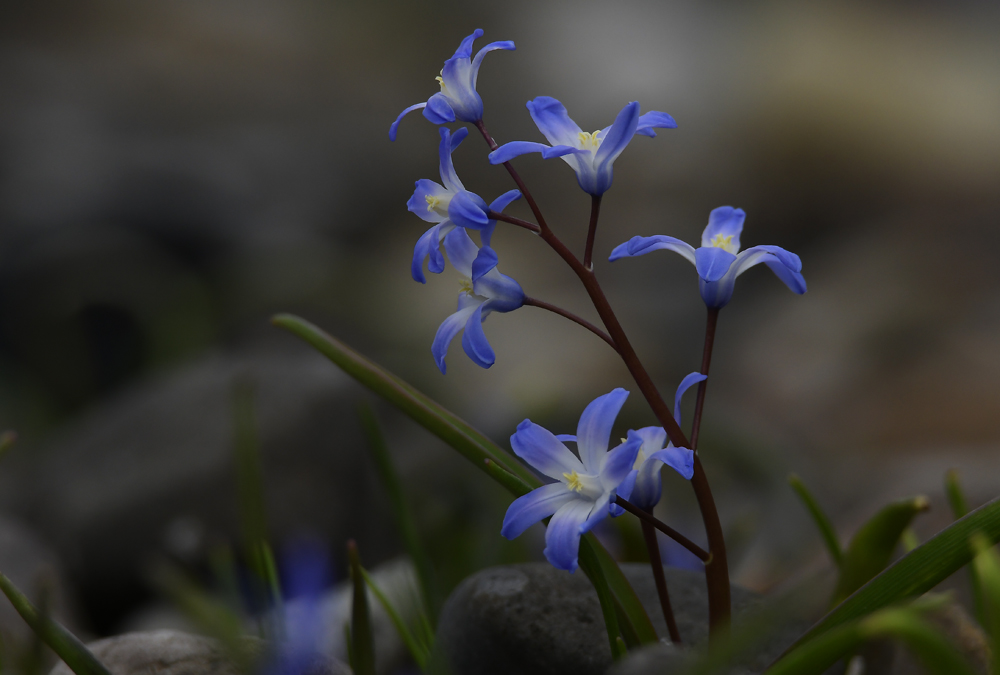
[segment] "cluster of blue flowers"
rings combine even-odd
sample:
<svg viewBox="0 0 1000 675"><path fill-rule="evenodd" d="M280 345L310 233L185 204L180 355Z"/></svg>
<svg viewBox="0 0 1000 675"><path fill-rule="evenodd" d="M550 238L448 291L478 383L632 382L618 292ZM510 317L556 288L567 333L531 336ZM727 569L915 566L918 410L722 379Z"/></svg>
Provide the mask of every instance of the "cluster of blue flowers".
<svg viewBox="0 0 1000 675"><path fill-rule="evenodd" d="M619 388L594 400L582 413L576 436L558 436L526 419L511 438L513 452L552 482L517 499L508 510L501 533L507 538L516 537L532 524L549 517L545 555L555 567L572 571L576 568L580 537L603 518L623 513L615 498L627 499L648 512L659 502L661 491L660 470L665 463L689 480L694 470L694 452L667 443L667 434L661 426L629 431L620 444L608 451L612 427L629 392ZM517 189L501 195L491 203L465 188L455 170L451 154L469 133L463 126L453 133L442 125L439 153L441 183L419 179L407 208L432 226L417 240L411 266L412 278L425 284L424 265L432 273L443 272L446 258L464 277L456 311L443 321L434 339L431 352L442 373L446 372L445 358L451 341L463 331L462 347L475 364L488 369L496 359L481 324L491 312L507 313L525 305L526 295L517 281L498 272L498 256L489 244L499 216L508 205L522 196ZM613 185L613 164L636 134L655 138L655 129L677 128L673 117L657 110L641 114L638 102L627 103L610 126L586 133L568 115L565 107L555 98L540 96L526 103L530 115L547 142L517 141L493 147L487 158L491 164L505 164L522 155L538 152L546 159L560 157L574 170L580 189L598 199ZM740 252L740 238L745 217L744 210L726 206L712 210L699 249L670 236L635 237L613 249L610 261L663 249L676 251L696 266L701 296L709 310L718 310L731 300L736 277L763 262L796 294L806 291L799 257L777 246L755 246ZM401 120L417 109L433 124L464 122L476 125L491 142L482 123L483 103L475 87L484 55L493 50L515 50L512 41L492 42L472 57L472 44L484 33L477 29L445 63L438 81L441 89L426 101L406 108L390 127L390 139L395 141ZM676 390L674 414L678 425L681 394L706 376L692 372ZM478 233L479 245L470 237L470 230ZM576 455L565 443L576 443Z"/></svg>

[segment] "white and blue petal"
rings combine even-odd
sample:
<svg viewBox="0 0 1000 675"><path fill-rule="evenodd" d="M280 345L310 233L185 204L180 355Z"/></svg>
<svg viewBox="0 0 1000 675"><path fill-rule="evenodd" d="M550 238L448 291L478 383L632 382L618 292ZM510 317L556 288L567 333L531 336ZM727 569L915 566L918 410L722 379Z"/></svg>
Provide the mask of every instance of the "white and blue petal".
<svg viewBox="0 0 1000 675"><path fill-rule="evenodd" d="M537 488L515 500L509 507L505 515L501 531L501 535L510 540L516 538L532 525L552 515L563 505L576 498L576 494L570 490L560 481Z"/></svg>
<svg viewBox="0 0 1000 675"><path fill-rule="evenodd" d="M494 268L475 281L472 288L476 294L487 298L485 309L502 313L511 311L524 305L525 295L518 282L508 276L501 273Z"/></svg>
<svg viewBox="0 0 1000 675"><path fill-rule="evenodd" d="M483 59L487 53L497 50L507 50L512 51L516 49L515 45L513 41L498 41L489 44L480 49L472 61L472 85L474 89L477 84L478 74Z"/></svg>
<svg viewBox="0 0 1000 675"><path fill-rule="evenodd" d="M606 454L612 428L616 418L629 393L621 388L617 388L610 393L600 396L589 404L581 415L577 430L577 445L581 460L590 473L596 474L600 469Z"/></svg>
<svg viewBox="0 0 1000 675"><path fill-rule="evenodd" d="M483 368L490 368L495 362L495 354L486 337L481 324L485 318L484 311L484 303L480 303L474 310L467 320L464 330L462 340L463 349L473 362Z"/></svg>
<svg viewBox="0 0 1000 675"><path fill-rule="evenodd" d="M398 127L403 118L408 114L413 111L425 108L427 104L425 101L408 107L401 112L395 121L391 124L389 132L390 141L395 141L397 136Z"/></svg>
<svg viewBox="0 0 1000 675"><path fill-rule="evenodd" d="M611 166L615 160L624 150L631 141L636 132L639 115L639 102L631 102L622 109L608 131L602 136L600 145L594 157L594 163L599 176L606 174L607 185L602 192L607 190L611 183Z"/></svg>
<svg viewBox="0 0 1000 675"><path fill-rule="evenodd" d="M446 254L453 267L462 275L471 279L472 275L472 266L479 253L479 249L469 236L464 228L457 227L444 237L443 241Z"/></svg>
<svg viewBox="0 0 1000 675"><path fill-rule="evenodd" d="M497 213L502 213L505 208L512 202L522 197L521 192L515 189L502 194L489 204L489 211ZM497 224L497 220L489 220L488 225L480 230L480 237L484 246L490 246L491 242L491 238Z"/></svg>
<svg viewBox="0 0 1000 675"><path fill-rule="evenodd" d="M740 246L740 237L746 216L744 210L728 206L724 206L711 210L709 222L702 234L702 247L718 246L718 238L730 241L726 248L733 254L738 253Z"/></svg>
<svg viewBox="0 0 1000 675"><path fill-rule="evenodd" d="M582 131L578 125L569 117L566 108L558 100L547 96L539 96L526 104L530 114L537 127L552 146L564 145L576 148L580 147L580 138Z"/></svg>
<svg viewBox="0 0 1000 675"><path fill-rule="evenodd" d="M454 338L465 326L472 313L481 305L482 301L475 298L469 294L464 292L459 294L459 303L458 310L444 320L438 329L432 344L431 350L436 363L443 374L447 373L445 359L450 344Z"/></svg>
<svg viewBox="0 0 1000 675"><path fill-rule="evenodd" d="M439 146L439 169L443 184L449 191L457 192L465 189L455 170L452 157L454 151L468 135L468 128L462 127L452 134L447 127L440 127L441 140Z"/></svg>
<svg viewBox="0 0 1000 675"><path fill-rule="evenodd" d="M633 501L633 497L636 486L638 471L633 469L620 484L616 491L616 495L628 501ZM617 517L625 513L624 508L612 502L609 505L609 512L612 517Z"/></svg>
<svg viewBox="0 0 1000 675"><path fill-rule="evenodd" d="M546 429L526 419L519 424L515 433L510 438L511 447L516 455L542 474L557 480L564 480L564 474L585 473L585 468L578 458L554 435Z"/></svg>
<svg viewBox="0 0 1000 675"><path fill-rule="evenodd" d="M685 480L690 480L693 475L694 469L694 454L692 450L685 448L679 448L669 445L668 446L649 455L646 462L658 460L669 466L679 473Z"/></svg>
<svg viewBox="0 0 1000 675"><path fill-rule="evenodd" d="M560 507L551 518L546 531L546 547L543 552L548 561L556 568L572 572L578 568L578 558L579 544L583 526L587 522L594 505L590 500L574 499Z"/></svg>
<svg viewBox="0 0 1000 675"><path fill-rule="evenodd" d="M669 114L657 111L651 111L640 116L638 122L636 133L644 136L655 137L656 135L654 128L677 128L677 123Z"/></svg>
<svg viewBox="0 0 1000 675"><path fill-rule="evenodd" d="M609 258L611 262L626 257L637 257L656 250L671 250L683 256L693 264L696 262L695 249L688 244L676 238L664 235L656 235L648 237L636 236L615 248Z"/></svg>
<svg viewBox="0 0 1000 675"><path fill-rule="evenodd" d="M601 484L606 492L615 490L633 469L638 452L643 443L643 438L630 429L626 441L608 452L604 457L600 471Z"/></svg>
<svg viewBox="0 0 1000 675"><path fill-rule="evenodd" d="M806 283L802 274L794 270L783 264L778 260L765 260L765 263L778 278L787 285L789 289L798 294L804 294L807 289Z"/></svg>
<svg viewBox="0 0 1000 675"><path fill-rule="evenodd" d="M700 278L706 282L714 282L724 277L737 259L737 256L722 248L714 247L701 247L695 250L695 264Z"/></svg>
<svg viewBox="0 0 1000 675"><path fill-rule="evenodd" d="M681 403L683 395L690 387L707 379L707 375L704 375L698 372L692 372L685 377L678 386L675 395L673 417L679 426L681 423ZM661 442L659 447L663 447L663 442Z"/></svg>
<svg viewBox="0 0 1000 675"><path fill-rule="evenodd" d="M443 124L455 121L456 116L451 104L451 100L442 93L439 92L431 96L428 100L423 110L424 117L434 124Z"/></svg>
<svg viewBox="0 0 1000 675"><path fill-rule="evenodd" d="M454 195L448 205L448 216L457 226L475 230L480 230L489 226L490 221L487 215L488 205L480 196L466 190L462 190Z"/></svg>
<svg viewBox="0 0 1000 675"><path fill-rule="evenodd" d="M440 250L441 241L444 236L454 228L453 224L447 220L427 230L420 238L415 246L413 258L411 265L411 274L414 280L423 283L427 283L422 270L424 261L428 259L428 271L437 274L443 272L445 260Z"/></svg>
<svg viewBox="0 0 1000 675"><path fill-rule="evenodd" d="M420 179L415 182L415 191L407 203L408 210L427 222L439 223L447 219L447 206L451 198L451 193L445 188L434 181L427 179Z"/></svg>

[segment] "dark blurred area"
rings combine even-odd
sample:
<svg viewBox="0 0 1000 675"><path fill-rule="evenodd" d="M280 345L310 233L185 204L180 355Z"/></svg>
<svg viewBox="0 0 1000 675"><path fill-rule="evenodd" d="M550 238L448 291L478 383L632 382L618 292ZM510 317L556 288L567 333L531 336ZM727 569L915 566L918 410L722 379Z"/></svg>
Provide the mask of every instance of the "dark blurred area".
<svg viewBox="0 0 1000 675"><path fill-rule="evenodd" d="M378 563L402 552L357 422L356 405L367 395L309 347L268 324L271 314L288 310L308 318L431 395L508 447L507 438L523 417L568 434L588 401L632 380L606 345L568 322L530 307L488 319L484 327L498 356L495 367L481 371L453 344L443 377L429 354L435 329L454 309L458 277L450 268L421 287L408 275L412 245L427 226L404 207L416 178L437 178L437 130L417 114L405 119L393 144L386 131L399 111L436 91L434 77L463 37L482 26L486 41L512 39L519 48L487 56L479 80L487 124L497 140L542 140L523 106L531 97L555 95L585 130L605 127L628 100L674 115L680 128L635 140L615 164L615 184L604 198L596 270L639 352L665 394L700 363L704 311L691 265L669 252L608 264L606 254L633 235L669 234L696 244L711 209L728 203L748 211L742 245L777 244L801 255L810 292L795 297L762 266L744 275L720 320L701 449L730 535L735 580L764 590L822 562L820 541L784 481L793 469L815 488L845 537L887 499L927 492L936 507L917 529L925 538L949 521L939 488L945 468L959 467L974 504L1000 494L1000 265L1000 8L995 3L593 2L422 3L286 1L8 2L0 7L0 429L17 429L21 440L0 465L0 508L47 543L65 574L78 626L98 634L122 629L156 599L144 576L149 559L164 555L197 568L212 542L236 537L231 395L235 380L254 380L271 528L277 540L301 529L321 532L336 548L355 536L367 562ZM419 519L451 584L476 566L540 556L541 537L511 545L498 536L507 497L447 448L387 406L378 408ZM502 269L530 294L597 320L570 271L536 237L502 224L494 240ZM517 163L556 232L575 249L583 248L589 203L564 163L530 156ZM472 134L454 156L465 186L489 200L513 187L503 170L488 165L482 140ZM701 533L689 488L668 478L661 514L686 532ZM619 418L621 431L654 423L637 393ZM629 535L611 529L606 536L627 552ZM531 217L519 202L509 212Z"/></svg>

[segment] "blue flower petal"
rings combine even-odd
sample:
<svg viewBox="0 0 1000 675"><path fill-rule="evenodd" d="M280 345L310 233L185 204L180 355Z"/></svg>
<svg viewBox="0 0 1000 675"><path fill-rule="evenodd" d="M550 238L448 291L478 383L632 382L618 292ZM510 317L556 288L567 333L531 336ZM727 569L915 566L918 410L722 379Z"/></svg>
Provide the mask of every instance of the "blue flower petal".
<svg viewBox="0 0 1000 675"><path fill-rule="evenodd" d="M498 257L495 251L488 246L483 246L474 260L471 268L472 272L471 278L474 283L498 265Z"/></svg>
<svg viewBox="0 0 1000 675"><path fill-rule="evenodd" d="M601 485L607 491L616 489L632 470L639 450L643 443L643 439L633 431L629 430L627 440L607 453L600 471Z"/></svg>
<svg viewBox="0 0 1000 675"><path fill-rule="evenodd" d="M708 246L695 249L695 263L700 278L706 282L714 282L726 275L732 265L736 260L736 256L721 248Z"/></svg>
<svg viewBox="0 0 1000 675"><path fill-rule="evenodd" d="M652 130L655 128L677 128L677 122L668 114L657 111L651 111L640 116L638 122L636 133L646 136L655 137L656 133Z"/></svg>
<svg viewBox="0 0 1000 675"><path fill-rule="evenodd" d="M490 222L486 214L488 206L482 198L475 194L463 189L452 198L448 206L448 215L450 220L460 227L479 230L488 226Z"/></svg>
<svg viewBox="0 0 1000 675"><path fill-rule="evenodd" d="M577 439L576 435L570 434L559 434L555 436L559 440L563 442L573 442L575 443Z"/></svg>
<svg viewBox="0 0 1000 675"><path fill-rule="evenodd" d="M526 419L518 425L516 432L510 438L511 447L515 454L536 470L548 477L558 480L563 480L563 473L586 473L585 468L578 458L554 435L546 429Z"/></svg>
<svg viewBox="0 0 1000 675"><path fill-rule="evenodd" d="M571 572L575 571L578 566L578 553L581 534L581 529L588 519L593 508L593 502L578 499L574 499L558 509L552 517L546 531L544 555L554 567Z"/></svg>
<svg viewBox="0 0 1000 675"><path fill-rule="evenodd" d="M439 146L439 169L443 184L451 192L464 191L464 187L455 170L452 158L452 153L468 134L468 128L462 127L452 134L446 126L439 129L441 140Z"/></svg>
<svg viewBox="0 0 1000 675"><path fill-rule="evenodd" d="M428 99L423 112L424 117L434 124L443 124L455 121L455 113L447 97L441 93L436 93Z"/></svg>
<svg viewBox="0 0 1000 675"><path fill-rule="evenodd" d="M656 235L648 237L636 236L615 248L609 258L612 262L625 257L637 257L656 250L670 250L680 254L695 265L695 249L688 244L676 238L663 235Z"/></svg>
<svg viewBox="0 0 1000 675"><path fill-rule="evenodd" d="M474 283L473 289L475 293L488 298L486 309L503 313L519 308L524 305L525 295L522 288L514 279L495 270L491 270Z"/></svg>
<svg viewBox="0 0 1000 675"><path fill-rule="evenodd" d="M468 278L472 278L472 265L479 252L478 248L463 228L457 227L445 236L443 242L448 259L458 272Z"/></svg>
<svg viewBox="0 0 1000 675"><path fill-rule="evenodd" d="M474 88L478 80L478 73L483 59L486 54L492 51L499 50L508 50L512 51L516 49L513 41L497 41L484 46L476 55L472 61L472 83Z"/></svg>
<svg viewBox="0 0 1000 675"><path fill-rule="evenodd" d="M638 474L638 471L632 470L620 484L616 491L616 495L626 500L631 501L635 487ZM612 502L609 507L609 512L612 517L617 517L625 513L624 508Z"/></svg>
<svg viewBox="0 0 1000 675"><path fill-rule="evenodd" d="M598 397L587 406L580 418L577 431L577 444L581 460L590 474L598 474L607 450L612 428L616 418L630 392L619 387L611 392Z"/></svg>
<svg viewBox="0 0 1000 675"><path fill-rule="evenodd" d="M763 250L768 252L775 256L780 263L794 272L801 272L802 266L801 260L799 256L780 247L771 245L760 245L747 250Z"/></svg>
<svg viewBox="0 0 1000 675"><path fill-rule="evenodd" d="M580 527L580 531L581 535L588 532L599 523L612 514L611 504L613 497L613 491L607 492L599 497L593 504L590 514L587 519Z"/></svg>
<svg viewBox="0 0 1000 675"><path fill-rule="evenodd" d="M581 128L569 117L565 107L556 99L546 96L539 96L526 104L530 114L537 127L549 142L553 146L561 145L579 148Z"/></svg>
<svg viewBox="0 0 1000 675"><path fill-rule="evenodd" d="M708 247L712 245L712 241L716 236L727 237L732 237L731 243L733 252L738 251L740 246L740 237L746 216L744 210L728 206L722 206L711 211L709 221L702 235L702 247Z"/></svg>
<svg viewBox="0 0 1000 675"><path fill-rule="evenodd" d="M473 33L463 39L453 56L452 59L471 58L472 52L472 46L475 40L483 36L484 30L476 28Z"/></svg>
<svg viewBox="0 0 1000 675"><path fill-rule="evenodd" d="M662 462L658 460L647 457L637 471L634 486L629 500L638 507L649 511L659 502L662 495L662 481L660 473Z"/></svg>
<svg viewBox="0 0 1000 675"><path fill-rule="evenodd" d="M488 155L489 162L494 165L502 164L516 157L526 154L537 152L543 152L550 149L550 146L540 143L523 141L514 141L505 144L499 147Z"/></svg>
<svg viewBox="0 0 1000 675"><path fill-rule="evenodd" d="M701 296L707 307L717 309L726 305L731 299L734 290L735 282L735 275L731 274L727 274L717 281L711 282L707 282L703 279L699 279L699 289Z"/></svg>
<svg viewBox="0 0 1000 675"><path fill-rule="evenodd" d="M611 166L615 160L627 146L635 135L639 116L639 102L631 102L622 109L609 130L604 134L594 159L594 163L599 176L607 172L607 187L610 187L611 179Z"/></svg>
<svg viewBox="0 0 1000 675"><path fill-rule="evenodd" d="M460 304L459 310L445 319L439 327L432 344L431 350L436 363L443 374L446 374L446 366L445 359L450 344L454 338L464 327L469 317L479 305L462 306L463 299L468 298L468 294L462 293L459 298Z"/></svg>
<svg viewBox="0 0 1000 675"><path fill-rule="evenodd" d="M396 139L398 127L403 117L409 113L419 109L423 109L427 104L425 101L408 107L402 111L394 122L390 125L389 135L390 141L394 142Z"/></svg>
<svg viewBox="0 0 1000 675"><path fill-rule="evenodd" d="M678 448L671 445L651 454L648 458L658 460L669 466L679 473L685 479L690 480L693 475L694 469L694 453L690 449L684 448Z"/></svg>
<svg viewBox="0 0 1000 675"><path fill-rule="evenodd" d="M771 269L773 273L787 285L789 289L798 294L804 294L807 289L806 283L803 276L798 272L794 271L777 260L764 260L765 264Z"/></svg>
<svg viewBox="0 0 1000 675"><path fill-rule="evenodd" d="M685 377L678 386L675 394L675 398L673 416L679 426L681 423L681 402L683 394L692 386L707 379L707 376L697 372L692 372Z"/></svg>
<svg viewBox="0 0 1000 675"><path fill-rule="evenodd" d="M567 489L561 481L539 487L516 499L509 507L505 515L501 531L501 535L509 540L516 538L532 525L550 516L563 505L576 498L575 493Z"/></svg>
<svg viewBox="0 0 1000 675"><path fill-rule="evenodd" d="M407 203L408 210L412 212L426 222L439 223L446 220L445 216L430 208L428 198L444 199L448 197L448 190L434 181L427 179L421 179L415 182L415 191Z"/></svg>

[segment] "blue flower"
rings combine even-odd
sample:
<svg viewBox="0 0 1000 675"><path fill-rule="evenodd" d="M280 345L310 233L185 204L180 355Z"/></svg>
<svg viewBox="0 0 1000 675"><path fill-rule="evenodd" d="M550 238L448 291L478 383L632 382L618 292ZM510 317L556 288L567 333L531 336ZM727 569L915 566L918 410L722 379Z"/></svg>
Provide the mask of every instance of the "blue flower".
<svg viewBox="0 0 1000 675"><path fill-rule="evenodd" d="M519 284L513 279L500 273L496 268L498 260L495 252L488 246L478 248L463 228L454 228L444 239L444 248L453 266L464 276L458 300L458 309L442 323L437 332L432 345L432 353L441 372L446 373L445 358L451 342L458 333L464 329L462 344L464 350L473 362L484 368L490 368L495 361L495 355L482 329L482 323L491 312L508 312L523 306L525 295Z"/></svg>
<svg viewBox="0 0 1000 675"><path fill-rule="evenodd" d="M502 195L489 205L479 196L466 190L457 175L452 159L452 153L468 134L467 128L461 128L453 134L446 128L440 128L441 141L439 147L439 168L443 185L428 179L418 180L413 194L407 203L408 209L422 219L436 224L422 235L415 246L411 269L414 280L424 284L423 263L429 256L428 270L438 274L444 269L444 260L440 252L441 242L456 226L479 230L484 245L489 246L497 221L487 218L487 210L500 212L511 202L521 197L521 193L515 189Z"/></svg>
<svg viewBox="0 0 1000 675"><path fill-rule="evenodd" d="M695 265L700 278L699 288L703 299L709 308L721 308L729 302L732 296L736 278L751 267L763 263L796 294L806 293L806 283L801 273L801 262L798 256L779 247L767 245L755 246L740 252L740 236L746 215L742 209L725 206L711 211L709 222L703 233L701 247L697 249L673 237L658 235L647 237L637 236L615 248L610 257L611 262L626 257L635 257L660 249L671 250L681 255Z"/></svg>
<svg viewBox="0 0 1000 675"><path fill-rule="evenodd" d="M527 419L518 425L516 433L511 436L511 447L520 458L539 472L556 481L538 488L514 501L507 510L501 532L508 540L517 537L533 524L551 516L546 532L545 556L554 567L572 572L577 568L580 537L611 513L610 508L620 485L632 469L642 438L630 430L626 441L609 452L608 447L612 426L628 394L624 389L618 388L590 403L581 415L576 435L555 435ZM576 441L579 457L567 448L563 441Z"/></svg>
<svg viewBox="0 0 1000 675"><path fill-rule="evenodd" d="M484 47L472 58L472 43L484 34L481 29L476 29L473 34L465 38L453 56L445 62L440 76L436 78L440 85L441 91L431 96L427 102L414 105L405 109L390 127L389 135L391 142L395 140L399 124L403 117L412 111L423 109L423 116L433 123L439 125L458 120L471 123L479 121L483 114L483 103L476 89L478 74L484 56L489 52L500 49L515 50L515 44L509 40L490 43Z"/></svg>
<svg viewBox="0 0 1000 675"><path fill-rule="evenodd" d="M576 173L579 185L584 191L596 196L601 195L610 188L613 176L613 163L636 134L655 137L654 128L676 128L676 123L669 114L653 111L640 116L638 102L629 103L619 114L611 126L591 133L583 131L568 115L565 107L555 98L541 96L527 103L527 107L536 125L552 146L524 141L515 141L499 147L488 156L492 164L502 164L517 156L539 151L544 158L561 157Z"/></svg>
<svg viewBox="0 0 1000 675"><path fill-rule="evenodd" d="M635 432L642 440L632 471L622 484L620 491L630 502L643 509L649 511L660 501L662 491L661 468L664 463L671 467L687 480L692 479L694 468L694 452L686 448L678 448L667 442L667 435L662 427L646 427ZM681 397L693 385L707 379L705 375L695 372L685 377L677 388L674 405L674 420L681 425ZM625 511L616 505L611 505L613 515L619 515Z"/></svg>

